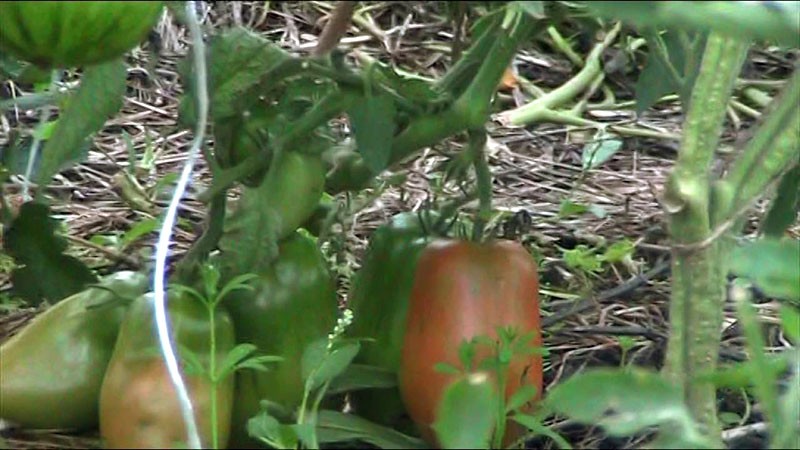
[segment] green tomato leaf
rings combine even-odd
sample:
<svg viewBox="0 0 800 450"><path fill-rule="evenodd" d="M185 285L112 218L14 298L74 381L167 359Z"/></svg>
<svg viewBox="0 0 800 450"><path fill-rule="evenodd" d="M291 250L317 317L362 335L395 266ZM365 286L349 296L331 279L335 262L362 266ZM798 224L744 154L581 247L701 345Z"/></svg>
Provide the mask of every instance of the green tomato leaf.
<svg viewBox="0 0 800 450"><path fill-rule="evenodd" d="M276 45L256 34L242 27L235 27L212 37L208 45L206 55L208 75L208 92L210 104L210 114L216 121L237 115L252 97L246 93L264 80L274 83L280 82L282 78L275 70L294 60L291 56ZM196 82L192 63L193 57L191 53L179 64L179 72L186 90L179 107L179 124L190 129L196 122Z"/></svg>
<svg viewBox="0 0 800 450"><path fill-rule="evenodd" d="M19 266L13 269L11 276L14 293L35 306L45 300L54 304L63 299L84 289L88 284L97 282L97 278L87 266L77 258L63 254L67 247L65 240L56 234L56 222L51 219L49 206L36 202L27 202L22 205L18 215L11 224L3 238L4 248Z"/></svg>
<svg viewBox="0 0 800 450"><path fill-rule="evenodd" d="M710 373L706 373L698 375L698 380L712 382L716 387L735 388L746 388L766 379L777 379L788 367L789 361L785 355L777 355L767 359L765 364L757 364L751 361L741 362L722 367Z"/></svg>
<svg viewBox="0 0 800 450"><path fill-rule="evenodd" d="M689 413L676 389L663 377L657 373L635 369L627 370L595 369L573 376L551 390L546 398L545 403L550 410L567 416L581 423L600 425L612 436L628 436L648 427L669 423L683 428L692 423ZM692 433L692 429L682 429L683 432Z"/></svg>
<svg viewBox="0 0 800 450"><path fill-rule="evenodd" d="M442 400L438 408L436 418L433 427L441 444L442 448L449 449L470 448L477 449L489 449L497 411L498 398L495 389L486 373L474 373L466 376L449 385L445 390Z"/></svg>
<svg viewBox="0 0 800 450"><path fill-rule="evenodd" d="M761 227L762 232L766 237L778 238L782 237L787 228L793 224L797 218L798 212L800 209L800 164L796 164L791 170L784 174L777 189L777 195L773 201Z"/></svg>
<svg viewBox="0 0 800 450"><path fill-rule="evenodd" d="M788 300L795 302L800 302L800 240L786 239L763 238L738 247L734 249L730 259L730 270L734 275L748 279L761 289L767 296Z"/></svg>
<svg viewBox="0 0 800 450"><path fill-rule="evenodd" d="M350 364L340 375L333 379L327 391L327 395L333 395L353 391L365 389L383 389L397 387L397 377L395 372L383 368L359 364Z"/></svg>
<svg viewBox="0 0 800 450"><path fill-rule="evenodd" d="M396 449L400 448L411 449L426 449L430 447L419 439L405 435L393 429L375 424L358 416L330 410L320 410L317 421L317 437L320 444L329 444L359 441L384 449Z"/></svg>
<svg viewBox="0 0 800 450"><path fill-rule="evenodd" d="M396 109L392 98L384 95L369 96L354 104L347 112L350 118L358 150L367 166L374 173L380 173L387 167L391 153L391 146L396 127L395 122Z"/></svg>
<svg viewBox="0 0 800 450"><path fill-rule="evenodd" d="M126 85L127 70L122 60L115 60L111 62L86 67L78 90L61 113L57 124L51 138L47 140L42 151L41 165L36 178L38 184L45 185L50 181L51 177L68 164L84 158L88 138L103 127L107 119L116 114L121 108Z"/></svg>

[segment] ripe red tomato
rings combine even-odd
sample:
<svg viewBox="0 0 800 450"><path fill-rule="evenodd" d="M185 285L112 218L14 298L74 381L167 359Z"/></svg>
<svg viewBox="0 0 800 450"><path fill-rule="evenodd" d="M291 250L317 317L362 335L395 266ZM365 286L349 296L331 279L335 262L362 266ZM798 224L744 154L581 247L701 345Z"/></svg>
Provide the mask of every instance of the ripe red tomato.
<svg viewBox="0 0 800 450"><path fill-rule="evenodd" d="M500 240L483 243L448 240L431 242L419 258L409 305L399 376L399 386L404 404L423 437L431 444L437 445L432 426L445 389L454 380L454 376L434 371L434 365L442 362L460 367L458 350L462 342L481 335L497 338L497 326L515 327L520 334L536 331L533 345L541 346L537 267L533 257L517 242ZM542 386L542 357L538 354L533 356L515 356L510 362L506 399L524 383L533 384L541 394ZM504 439L505 443L518 437L522 430L509 428ZM488 355L488 349L482 353L478 350L476 363Z"/></svg>

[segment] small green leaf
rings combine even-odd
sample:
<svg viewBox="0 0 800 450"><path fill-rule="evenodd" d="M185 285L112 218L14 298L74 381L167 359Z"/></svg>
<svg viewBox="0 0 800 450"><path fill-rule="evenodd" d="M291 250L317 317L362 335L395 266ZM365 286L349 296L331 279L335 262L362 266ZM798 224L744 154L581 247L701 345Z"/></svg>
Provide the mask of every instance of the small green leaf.
<svg viewBox="0 0 800 450"><path fill-rule="evenodd" d="M267 412L263 411L256 416L247 421L247 430L249 435L271 446L284 449L292 449L296 447L298 443L298 437L293 426L281 424L278 420L267 413Z"/></svg>
<svg viewBox="0 0 800 450"><path fill-rule="evenodd" d="M249 369L261 372L266 372L270 370L266 363L280 363L285 359L279 356L263 355L261 356L254 356L246 359L237 364L235 368L236 371L245 369Z"/></svg>
<svg viewBox="0 0 800 450"><path fill-rule="evenodd" d="M323 410L319 412L317 423L317 436L320 444L329 444L359 441L384 449L425 449L430 447L419 439L405 435L393 429L376 424L358 416L335 411Z"/></svg>
<svg viewBox="0 0 800 450"><path fill-rule="evenodd" d="M123 246L127 247L138 239L144 236L154 232L158 229L159 223L157 219L153 218L151 219L147 219L136 222L131 229L124 233L122 237Z"/></svg>
<svg viewBox="0 0 800 450"><path fill-rule="evenodd" d="M526 384L520 387L509 399L506 406L506 412L509 413L523 407L536 397L538 390L535 386Z"/></svg>
<svg viewBox="0 0 800 450"><path fill-rule="evenodd" d="M494 428L498 400L495 389L486 373L474 373L466 376L449 385L445 390L442 400L437 410L436 420L433 426L443 449L471 448L476 449L488 449Z"/></svg>
<svg viewBox="0 0 800 450"><path fill-rule="evenodd" d="M595 169L612 158L622 147L623 142L619 139L611 135L604 130L600 130L595 137L594 141L588 143L584 146L583 153L583 169L588 170Z"/></svg>
<svg viewBox="0 0 800 450"><path fill-rule="evenodd" d="M342 373L352 361L358 353L361 345L357 342L350 342L338 348L327 354L321 365L317 369L310 377L311 381L307 384L312 390L333 379Z"/></svg>
<svg viewBox="0 0 800 450"><path fill-rule="evenodd" d="M561 202L558 214L559 218L563 218L580 215L588 211L588 206L570 201L571 200L565 200Z"/></svg>
<svg viewBox="0 0 800 450"><path fill-rule="evenodd" d="M390 158L392 141L395 131L395 119L396 111L393 99L385 95L369 96L356 103L347 111L350 118L357 145L357 150L361 154L366 165L374 173L381 173L387 166Z"/></svg>
<svg viewBox="0 0 800 450"><path fill-rule="evenodd" d="M187 375L194 376L198 376L206 374L206 369L200 359L199 355L186 346L180 345L179 350L181 361L183 364L183 370Z"/></svg>
<svg viewBox="0 0 800 450"><path fill-rule="evenodd" d="M218 379L221 380L225 378L229 373L233 372L234 368L243 360L257 351L257 347L253 344L247 343L242 343L237 345L227 352L223 361L219 364L218 371Z"/></svg>
<svg viewBox="0 0 800 450"><path fill-rule="evenodd" d="M584 245L579 245L572 249L563 251L563 258L567 266L589 272L596 272L601 270L601 262L600 257L593 252L595 251Z"/></svg>
<svg viewBox="0 0 800 450"><path fill-rule="evenodd" d="M635 247L632 241L625 239L614 243L608 247L602 256L603 260L610 263L621 262L626 259L631 257L634 253Z"/></svg>
<svg viewBox="0 0 800 450"><path fill-rule="evenodd" d="M560 449L571 450L572 448L568 441L566 439L556 432L542 424L540 420L533 416L518 413L511 416L511 419L527 428L535 434L544 436L550 438Z"/></svg>

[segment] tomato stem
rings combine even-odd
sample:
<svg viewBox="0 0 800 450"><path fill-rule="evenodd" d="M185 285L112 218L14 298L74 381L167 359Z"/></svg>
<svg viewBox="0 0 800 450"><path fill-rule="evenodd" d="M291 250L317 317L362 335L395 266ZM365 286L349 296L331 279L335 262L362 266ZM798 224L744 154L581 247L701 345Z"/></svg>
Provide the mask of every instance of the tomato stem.
<svg viewBox="0 0 800 450"><path fill-rule="evenodd" d="M479 203L479 210L474 224L472 240L476 242L483 242L484 228L491 215L492 209L492 178L484 150L487 139L486 129L479 130L470 130L469 135L469 150L472 154L472 160L476 175L476 180Z"/></svg>

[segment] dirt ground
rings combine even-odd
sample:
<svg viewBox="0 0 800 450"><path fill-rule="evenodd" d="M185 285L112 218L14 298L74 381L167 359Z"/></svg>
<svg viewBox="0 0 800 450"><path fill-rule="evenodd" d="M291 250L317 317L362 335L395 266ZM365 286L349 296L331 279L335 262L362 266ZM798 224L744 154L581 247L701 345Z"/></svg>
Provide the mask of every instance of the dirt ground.
<svg viewBox="0 0 800 450"><path fill-rule="evenodd" d="M544 368L547 387L587 367L629 364L660 368L665 350L669 291L668 242L659 196L675 159L679 142L673 139L622 137L624 147L605 164L589 172L582 170L582 151L593 131L555 124L524 128L504 127L491 123L490 161L494 179L495 206L511 212L526 211L533 220L520 239L544 260L541 269L545 343L550 353ZM105 273L129 267L118 251L99 246L92 238L123 233L139 222L156 217L125 200L115 175L130 164L125 132L140 155L150 139L156 150L154 169L138 178L142 186L151 186L163 176L182 170L192 133L176 127L177 107L182 92L175 66L188 49L187 32L165 19L158 27L163 47L154 72L147 73L147 50L133 51L124 110L96 138L87 161L57 175L48 189L55 216L65 224L74 253ZM427 2L371 2L373 22L356 22L340 47L362 52L435 79L449 66L452 25ZM408 181L385 191L354 216L346 231L350 266L340 273L341 296L347 295L348 273L356 270L371 231L398 212L417 210L430 200L437 165L443 161L441 153L464 145L456 138L402 165ZM204 10L206 26L223 27L241 23L291 51L305 54L314 47L326 9L322 2L273 2L268 15L261 2L224 2ZM545 90L564 84L577 70L566 57L536 40L522 50L515 61L519 74ZM631 107L590 110L591 119L657 131L665 136L680 135L683 113L678 102L662 102L638 117ZM614 264L595 274L579 274L564 263L561 250L617 242L626 239L636 246L629 262ZM78 448L98 446L96 433L81 434L6 429L0 434L12 448ZM204 205L190 198L210 183L209 173L201 163L196 172L189 197L179 214L189 225L175 229L176 248L172 260L179 259L196 237L204 217ZM771 80L784 79L797 56L754 48L748 57L745 75L748 79ZM559 420L552 425L577 448L631 448L646 439L610 439L598 430ZM739 419L726 426L731 429L759 422L760 413L738 392L721 392L720 410L738 414ZM0 314L0 341L6 339L42 310L21 306L3 308ZM727 307L721 361L741 360L745 357L732 307ZM637 69L608 77L618 104L633 100ZM755 119L741 114L728 120L723 145L734 145L746 136ZM769 346L782 346L776 316L777 304L766 299L757 305L764 321L772 324ZM564 218L559 216L560 204L565 200L601 206L605 215L584 214ZM123 252L136 258L151 258L157 233L150 233ZM33 127L35 121L26 111L6 112L0 133L20 124ZM499 96L497 110L514 107L515 95L507 92ZM763 445L756 432L745 441L730 443L741 448ZM19 184L3 185L3 194L18 199ZM532 440L530 447L554 448L550 441ZM10 288L8 277L0 274L0 290ZM156 201L156 212L167 206L166 198ZM753 212L749 228L752 232L760 211ZM726 157L720 155L719 169L724 170ZM7 97L10 89L3 88L0 94Z"/></svg>

